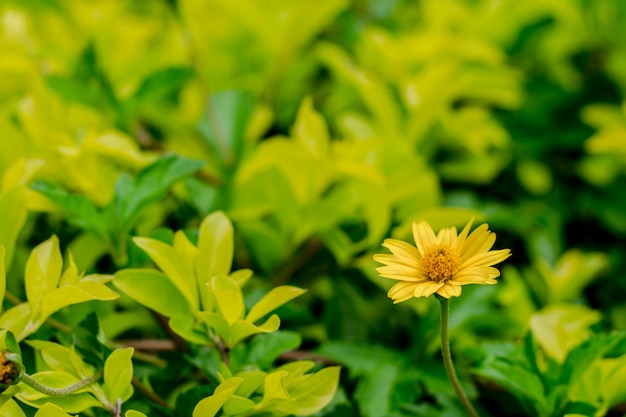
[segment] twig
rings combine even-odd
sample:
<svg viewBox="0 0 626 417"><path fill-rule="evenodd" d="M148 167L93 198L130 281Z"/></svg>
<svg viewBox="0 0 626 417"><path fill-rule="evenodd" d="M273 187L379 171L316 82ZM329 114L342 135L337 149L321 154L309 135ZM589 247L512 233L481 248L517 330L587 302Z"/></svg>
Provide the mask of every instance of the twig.
<svg viewBox="0 0 626 417"><path fill-rule="evenodd" d="M132 385L147 398L152 401L152 402L161 406L169 408L168 403L153 391L151 390L136 377L132 377Z"/></svg>
<svg viewBox="0 0 626 417"><path fill-rule="evenodd" d="M293 275L313 257L323 246L320 240L314 239L307 242L307 244L298 253L296 257L274 276L272 282L272 286L276 286L283 285L288 282L292 275Z"/></svg>

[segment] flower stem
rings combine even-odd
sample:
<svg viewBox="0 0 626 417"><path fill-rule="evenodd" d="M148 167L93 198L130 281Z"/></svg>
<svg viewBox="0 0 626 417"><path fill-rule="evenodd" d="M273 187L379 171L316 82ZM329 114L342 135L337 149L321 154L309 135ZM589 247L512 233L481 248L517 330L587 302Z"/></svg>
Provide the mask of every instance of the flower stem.
<svg viewBox="0 0 626 417"><path fill-rule="evenodd" d="M440 325L441 341L441 346L444 365L449 379L458 397L470 417L479 417L463 390L456 374L452 360L450 349L448 334L449 312L449 299L442 297L436 297L439 299L441 310L441 321Z"/></svg>
<svg viewBox="0 0 626 417"><path fill-rule="evenodd" d="M64 388L53 388L40 383L31 376L25 373L22 376L21 381L30 387L49 396L63 396L68 395L95 382L100 376L100 372L97 373L76 383Z"/></svg>

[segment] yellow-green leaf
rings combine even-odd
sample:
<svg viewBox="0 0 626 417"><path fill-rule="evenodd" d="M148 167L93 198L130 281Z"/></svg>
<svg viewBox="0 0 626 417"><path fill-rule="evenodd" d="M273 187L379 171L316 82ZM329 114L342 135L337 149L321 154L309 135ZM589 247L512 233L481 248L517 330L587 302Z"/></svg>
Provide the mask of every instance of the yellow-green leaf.
<svg viewBox="0 0 626 417"><path fill-rule="evenodd" d="M92 300L115 300L120 296L105 285L94 281L84 281L73 285L69 285L55 289L44 295L41 304L41 316L40 320L44 320L57 311L66 306Z"/></svg>
<svg viewBox="0 0 626 417"><path fill-rule="evenodd" d="M31 312L34 317L38 316L41 310L41 303L43 296L57 287L61 274L63 261L59 246L59 242L57 236L52 236L51 238L40 244L33 249L27 261L26 267L25 278L26 295L31 308Z"/></svg>
<svg viewBox="0 0 626 417"><path fill-rule="evenodd" d="M292 286L279 286L281 287L274 288L259 300L249 312L246 317L246 320L252 323L257 321L267 314L273 311L277 308L295 298L303 294L307 290Z"/></svg>
<svg viewBox="0 0 626 417"><path fill-rule="evenodd" d="M193 411L192 417L214 417L219 410L232 395L239 385L243 382L243 378L232 377L220 384L215 390L214 394L200 401L196 406Z"/></svg>
<svg viewBox="0 0 626 417"><path fill-rule="evenodd" d="M0 196L0 219L4 219L0 225L0 244L4 245L6 252L5 264L8 269L12 263L15 242L19 233L27 218L27 198L26 200L27 190L20 186L9 190L5 190Z"/></svg>
<svg viewBox="0 0 626 417"><path fill-rule="evenodd" d="M223 316L217 313L213 312L200 312L198 315L203 322L216 333L216 335L225 340L229 339L230 331L230 327L229 323L225 320Z"/></svg>
<svg viewBox="0 0 626 417"><path fill-rule="evenodd" d="M78 269L71 251L68 250L68 266L62 275L60 279L59 286L69 285L78 283L80 276Z"/></svg>
<svg viewBox="0 0 626 417"><path fill-rule="evenodd" d="M132 395L133 389L131 383L133 372L133 368L131 358L134 352L134 348L126 348L122 349L117 349L110 354L105 363L104 370L104 388L107 395L107 399L113 403L116 403L118 399L125 401Z"/></svg>
<svg viewBox="0 0 626 417"><path fill-rule="evenodd" d="M601 318L601 314L597 311L582 305L554 304L547 307L532 315L530 322L530 327L534 336L540 345L548 355L560 362L564 360L570 350L581 343L588 338L591 333L589 327L598 322Z"/></svg>
<svg viewBox="0 0 626 417"><path fill-rule="evenodd" d="M31 312L29 303L23 303L9 309L0 316L0 327L1 329L13 332L17 341L22 341L27 336L36 331L40 323L34 325L30 323Z"/></svg>
<svg viewBox="0 0 626 417"><path fill-rule="evenodd" d="M171 329L185 339L193 343L204 345L209 344L211 341L207 334L206 328L200 324L195 322L194 318L188 315L186 316L175 316L169 320L169 325Z"/></svg>
<svg viewBox="0 0 626 417"><path fill-rule="evenodd" d="M230 271L233 257L233 228L231 223L224 213L220 211L207 216L200 225L198 243L198 252L196 266L196 272L198 280L198 286L201 287L209 283L214 276L219 275L228 275ZM203 304L206 310L205 300L203 298Z"/></svg>
<svg viewBox="0 0 626 417"><path fill-rule="evenodd" d="M214 294L220 311L226 321L231 325L236 321L243 318L245 307L242 293L237 283L228 277L223 275L215 276L210 280L210 287Z"/></svg>
<svg viewBox="0 0 626 417"><path fill-rule="evenodd" d="M302 376L294 382L293 386L288 387L290 395L294 401L281 401L276 404L276 409L286 414L303 415L311 415L318 412L331 402L334 397L338 384L340 371L340 367L336 366L332 366L323 369L314 374Z"/></svg>
<svg viewBox="0 0 626 417"><path fill-rule="evenodd" d="M5 249L3 245L0 245L0 300L4 300L4 297L6 289L6 281L5 260L5 253L6 253ZM2 306L0 303L0 311L1 313Z"/></svg>
<svg viewBox="0 0 626 417"><path fill-rule="evenodd" d="M134 410L129 410L125 413L125 417L147 417L144 413Z"/></svg>
<svg viewBox="0 0 626 417"><path fill-rule="evenodd" d="M46 403L38 410L34 417L73 417L68 414L62 409L56 405L52 403Z"/></svg>
<svg viewBox="0 0 626 417"><path fill-rule="evenodd" d="M237 395L232 395L226 402L223 407L224 414L230 416L235 415L239 415L243 413L247 412L256 406L255 402L247 398L242 397Z"/></svg>
<svg viewBox="0 0 626 417"><path fill-rule="evenodd" d="M302 102L298 111L295 124L293 128L292 135L297 143L299 143L311 154L319 157L323 157L327 154L329 138L328 130L325 121L321 115L315 111L311 97L307 97Z"/></svg>
<svg viewBox="0 0 626 417"><path fill-rule="evenodd" d="M262 402L267 403L278 400L292 400L292 398L287 391L284 386L283 381L288 374L289 373L285 371L280 370L271 373L265 378L264 385L264 393Z"/></svg>
<svg viewBox="0 0 626 417"><path fill-rule="evenodd" d="M192 315L191 309L185 298L180 292L166 276L160 272L150 269L127 269L117 272L113 282L115 286L133 298L140 303L168 317L180 315Z"/></svg>
<svg viewBox="0 0 626 417"><path fill-rule="evenodd" d="M0 417L27 417L23 411L19 405L13 400L9 398L5 403L0 406ZM7 394L5 392L3 395Z"/></svg>
<svg viewBox="0 0 626 417"><path fill-rule="evenodd" d="M194 312L199 310L199 301L194 278L193 273L186 259L178 253L175 249L168 245L155 239L136 237L132 241L143 250L144 250L179 290L184 296Z"/></svg>
<svg viewBox="0 0 626 417"><path fill-rule="evenodd" d="M230 338L227 342L228 347L232 347L245 337L260 333L267 333L277 331L280 325L280 320L277 315L273 314L261 325L257 326L246 320L239 320L232 324L230 331Z"/></svg>

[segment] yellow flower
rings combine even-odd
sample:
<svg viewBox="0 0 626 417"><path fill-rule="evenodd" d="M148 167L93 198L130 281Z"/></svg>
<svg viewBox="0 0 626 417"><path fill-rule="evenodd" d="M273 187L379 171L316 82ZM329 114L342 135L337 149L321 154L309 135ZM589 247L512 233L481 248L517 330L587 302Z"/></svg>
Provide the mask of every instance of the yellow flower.
<svg viewBox="0 0 626 417"><path fill-rule="evenodd" d="M397 239L386 239L382 245L390 250L393 254L376 254L374 260L385 265L376 269L380 276L400 281L389 290L388 295L396 304L415 297L426 297L436 293L443 297L448 298L461 295L461 286L468 284L495 284L500 272L492 266L510 257L510 249L491 250L496 238L495 234L488 230L488 224L483 224L469 234L473 218L458 235L455 227L444 228L436 236L428 222L413 223L413 231L415 246Z"/></svg>

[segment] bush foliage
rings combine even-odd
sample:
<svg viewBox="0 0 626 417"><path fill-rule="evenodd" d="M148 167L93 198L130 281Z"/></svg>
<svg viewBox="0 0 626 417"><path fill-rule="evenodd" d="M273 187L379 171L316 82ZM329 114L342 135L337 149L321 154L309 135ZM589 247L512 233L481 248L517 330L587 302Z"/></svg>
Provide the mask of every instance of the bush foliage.
<svg viewBox="0 0 626 417"><path fill-rule="evenodd" d="M472 216L498 233L498 247L512 249L498 285L469 288L452 301L451 342L461 381L482 416L616 416L626 412L626 282L622 277L626 264L626 3L621 0L446 0L321 0L314 2L231 0L152 0L148 1L4 0L0 1L0 251L1 340L5 350L0 369L0 417L59 417L68 415L141 417L280 416L294 415L387 417L456 416L463 412L439 360L438 313L431 297L394 305L384 295L393 283L376 275L373 257L385 237L409 240L413 221L425 220L435 228L464 225ZM13 378L21 368L37 382L59 389L92 377L96 381L74 392L58 396L42 393Z"/></svg>

